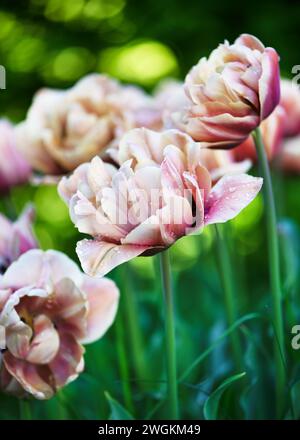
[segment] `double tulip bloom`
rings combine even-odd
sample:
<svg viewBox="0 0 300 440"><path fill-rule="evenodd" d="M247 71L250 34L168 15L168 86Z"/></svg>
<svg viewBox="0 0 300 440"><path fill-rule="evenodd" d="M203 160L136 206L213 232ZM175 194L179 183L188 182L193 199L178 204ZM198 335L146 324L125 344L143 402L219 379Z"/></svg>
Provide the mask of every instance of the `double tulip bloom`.
<svg viewBox="0 0 300 440"><path fill-rule="evenodd" d="M32 227L34 216L34 210L32 206L27 206L17 220L13 222L8 219L4 215L0 214L0 274L4 273L11 263L17 259L22 254L31 249L37 248L38 245L33 233Z"/></svg>
<svg viewBox="0 0 300 440"><path fill-rule="evenodd" d="M13 126L7 120L0 120L0 193L4 193L14 186L20 184L27 182L31 174L31 169L28 163L18 150L16 146L16 140Z"/></svg>
<svg viewBox="0 0 300 440"><path fill-rule="evenodd" d="M271 48L265 48L261 42L251 35L243 34L231 45L227 42L220 45L210 54L209 58L202 58L197 65L192 68L185 80L185 88L189 101L189 106L179 115L174 115L178 126L192 136L194 140L204 142L211 148L230 148L242 143L259 124L270 115L279 102L280 96L280 84L278 56L275 50Z"/></svg>
<svg viewBox="0 0 300 440"><path fill-rule="evenodd" d="M270 116L261 123L260 127L266 153L268 160L272 160L281 152L285 130L288 118L286 111L282 105L278 105ZM247 158L254 162L257 160L256 150L253 138L251 134L243 143L231 150L236 160L241 161Z"/></svg>
<svg viewBox="0 0 300 440"><path fill-rule="evenodd" d="M156 110L153 100L140 89L132 86L123 86L116 81L103 75L93 74L84 78L67 91L44 89L37 93L29 110L25 121L18 125L16 132L18 146L35 170L54 175L61 174L73 170L82 163L91 159L96 155L105 156L110 149L113 155L116 140L126 131L131 128L143 125L155 128L160 122L160 113Z"/></svg>
<svg viewBox="0 0 300 440"><path fill-rule="evenodd" d="M284 140L280 157L280 164L282 168L288 172L292 172L299 173L300 169L300 94L299 85L287 80L283 80L281 84L282 95L281 98L281 105L284 109L287 116L284 128Z"/></svg>
<svg viewBox="0 0 300 440"><path fill-rule="evenodd" d="M140 255L151 255L169 247L177 240L185 235L198 231L206 225L224 222L234 217L254 199L262 185L262 179L242 174L224 176L213 187L210 173L201 162L201 147L188 136L176 130L157 132L145 129L135 129L127 133L121 140L119 147L119 170L105 163L98 157L82 165L69 177L64 177L59 184L59 193L69 205L70 217L80 232L88 234L94 238L81 240L77 245L77 253L84 271L90 275L102 276L118 265Z"/></svg>
<svg viewBox="0 0 300 440"><path fill-rule="evenodd" d="M0 347L3 351L0 355L0 388L6 392L19 396L31 395L38 399L47 399L52 397L55 392L68 383L74 380L83 369L84 365L83 355L84 351L82 344L90 343L100 338L112 324L117 310L119 291L114 283L107 279L93 279L83 274L74 262L60 252L52 251L30 250L10 266L0 280Z"/></svg>
<svg viewBox="0 0 300 440"><path fill-rule="evenodd" d="M269 160L276 160L277 164L287 172L292 172L299 173L300 167L300 95L299 86L288 80L281 80L281 98L279 104L271 115L260 124L261 131L267 156ZM256 161L256 153L253 140L250 135L242 144L231 150L235 160L241 161L247 158L252 161Z"/></svg>

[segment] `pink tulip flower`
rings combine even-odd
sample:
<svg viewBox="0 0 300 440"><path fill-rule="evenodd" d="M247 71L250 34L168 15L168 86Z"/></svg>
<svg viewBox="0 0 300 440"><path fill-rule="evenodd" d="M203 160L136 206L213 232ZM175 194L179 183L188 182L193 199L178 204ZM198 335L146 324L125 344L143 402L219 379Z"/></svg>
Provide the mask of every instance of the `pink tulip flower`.
<svg viewBox="0 0 300 440"><path fill-rule="evenodd" d="M183 111L189 107L189 100L185 92L183 83L179 81L171 80L163 80L156 89L154 93L154 99L157 107L160 111L161 115L161 130L164 129L176 128L174 122L174 118Z"/></svg>
<svg viewBox="0 0 300 440"><path fill-rule="evenodd" d="M299 85L295 84L291 81L287 80L281 80L281 98L280 102L281 106L285 109L287 116L285 123L284 135L287 137L297 136L300 132L300 92Z"/></svg>
<svg viewBox="0 0 300 440"><path fill-rule="evenodd" d="M282 150L279 156L279 162L280 166L285 172L299 174L300 172L300 135L293 137L285 140L283 144Z"/></svg>
<svg viewBox="0 0 300 440"><path fill-rule="evenodd" d="M262 122L260 127L268 160L270 161L280 153L282 147L285 127L288 118L284 108L280 104L269 117ZM257 159L256 148L251 134L242 144L231 150L236 160L241 161L247 159L249 159L255 163Z"/></svg>
<svg viewBox="0 0 300 440"><path fill-rule="evenodd" d="M142 129L129 132L120 142L130 144L128 137L133 136L134 158L125 161L118 170L104 163L98 156L90 162L82 165L69 177L64 177L59 184L59 193L69 206L71 219L80 232L91 235L94 239L84 239L77 244L77 253L84 271L90 275L102 276L120 264L140 255L151 255L167 248L180 238L198 230L209 224L226 222L234 217L254 199L262 185L262 179L243 174L224 176L212 188L210 172L198 161L199 146L189 138L179 132L156 133L149 130ZM148 157L152 155L157 157L155 161ZM166 144L164 149L159 148L161 144ZM149 156L144 157L148 150ZM159 164L159 157L163 160Z"/></svg>
<svg viewBox="0 0 300 440"><path fill-rule="evenodd" d="M0 280L0 340L2 351L0 369L0 386L3 391L22 397L29 394L38 399L50 399L56 391L75 379L84 367L83 355L84 351L82 344L95 341L103 335L114 321L117 309L119 292L114 282L108 279L93 279L83 274L75 263L62 253L55 251L30 250L10 266Z"/></svg>
<svg viewBox="0 0 300 440"><path fill-rule="evenodd" d="M0 192L5 192L14 186L27 182L30 176L31 172L30 166L25 159L17 149L13 126L7 121L2 119L0 122Z"/></svg>
<svg viewBox="0 0 300 440"><path fill-rule="evenodd" d="M110 148L113 152L116 140L127 130L142 125L155 127L160 116L154 106L152 98L136 87L123 86L116 81L103 75L93 74L85 77L67 91L44 89L37 93L28 112L26 120L17 126L16 132L18 145L34 169L52 175L58 175L73 170L82 163L91 159L96 155L104 156Z"/></svg>
<svg viewBox="0 0 300 440"><path fill-rule="evenodd" d="M259 40L251 35L243 34L231 46L227 41L212 52L208 58L202 58L197 65L192 68L185 80L185 89L191 105L179 117L175 115L176 122L178 126L192 136L194 140L207 143L207 147L218 148L231 148L243 142L256 127L271 114L279 102L280 96L279 60L276 51L272 48L265 48Z"/></svg>
<svg viewBox="0 0 300 440"><path fill-rule="evenodd" d="M3 273L11 263L17 259L20 255L31 249L37 248L38 244L34 236L32 228L34 216L34 210L32 206L28 205L17 220L13 222L6 218L4 215L0 214L0 273Z"/></svg>
<svg viewBox="0 0 300 440"><path fill-rule="evenodd" d="M238 174L245 173L252 167L252 161L248 158L244 158L240 161L235 158L234 154L234 150L218 150L205 148L199 143L195 143L191 137L184 133L174 129L166 130L162 133L158 133L147 129L134 129L124 135L120 142L118 156L118 163L121 164L127 160L132 159L135 167L139 167L148 164L161 164L164 158L164 149L169 145L177 145L183 152L186 157L192 154L190 161L201 163L210 173L213 183L226 174Z"/></svg>

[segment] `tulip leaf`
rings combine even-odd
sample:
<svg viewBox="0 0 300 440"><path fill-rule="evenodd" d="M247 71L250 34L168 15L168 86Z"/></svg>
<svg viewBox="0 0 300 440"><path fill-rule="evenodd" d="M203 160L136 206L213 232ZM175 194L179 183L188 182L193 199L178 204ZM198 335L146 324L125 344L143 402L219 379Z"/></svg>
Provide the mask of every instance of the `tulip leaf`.
<svg viewBox="0 0 300 440"><path fill-rule="evenodd" d="M292 386L291 391L291 397L293 408L293 416L297 421L300 417L300 381L298 381Z"/></svg>
<svg viewBox="0 0 300 440"><path fill-rule="evenodd" d="M232 333L238 329L244 324L248 321L255 319L265 319L264 316L259 313L250 313L240 318L225 331L199 356L192 363L184 372L180 377L179 381L181 382L185 380L194 369L196 367L208 357L221 342Z"/></svg>
<svg viewBox="0 0 300 440"><path fill-rule="evenodd" d="M296 223L290 219L284 218L278 224L278 233L281 249L282 260L284 272L283 281L284 279L284 291L286 295L290 293L293 288L294 290L297 286L300 262L299 259L299 229Z"/></svg>
<svg viewBox="0 0 300 440"><path fill-rule="evenodd" d="M134 417L117 401L113 398L112 398L108 392L107 393L106 391L105 396L109 404L111 411L111 413L109 419L112 420L134 420Z"/></svg>
<svg viewBox="0 0 300 440"><path fill-rule="evenodd" d="M219 385L219 387L213 391L211 395L209 396L204 405L204 416L206 420L217 420L219 406L220 400L225 390L233 383L239 380L245 376L247 372L243 372L232 376L228 378Z"/></svg>

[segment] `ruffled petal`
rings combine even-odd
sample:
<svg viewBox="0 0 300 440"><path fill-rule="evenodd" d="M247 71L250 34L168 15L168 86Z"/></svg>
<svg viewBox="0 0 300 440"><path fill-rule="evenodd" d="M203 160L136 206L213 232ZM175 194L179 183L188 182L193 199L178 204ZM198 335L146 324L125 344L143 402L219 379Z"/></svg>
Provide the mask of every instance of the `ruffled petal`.
<svg viewBox="0 0 300 440"><path fill-rule="evenodd" d="M211 192L205 208L206 213L205 216L205 224L222 223L228 221L236 216L254 199L262 187L263 179L254 177L244 174L240 175L225 176L220 179L213 188Z"/></svg>
<svg viewBox="0 0 300 440"><path fill-rule="evenodd" d="M119 265L134 258L147 250L150 246L123 244L125 245L119 245L102 241L90 240L85 239L77 243L76 251L83 269L88 275L93 276L101 277L103 276Z"/></svg>
<svg viewBox="0 0 300 440"><path fill-rule="evenodd" d="M81 288L87 296L88 302L87 327L87 331L85 336L80 342L84 344L91 343L101 338L112 324L115 318L117 311L119 299L119 290L116 285L112 280L105 278L98 279L87 276L85 276Z"/></svg>
<svg viewBox="0 0 300 440"><path fill-rule="evenodd" d="M3 357L3 361L5 366L7 370L20 384L25 390L36 398L42 400L51 398L56 390L43 378L42 372L44 367L40 367L25 361L17 359L8 352L6 352Z"/></svg>
<svg viewBox="0 0 300 440"><path fill-rule="evenodd" d="M274 49L270 48L266 48L262 56L262 75L259 81L259 95L261 108L260 113L261 120L267 118L272 112L278 104L280 100L280 78L279 63L279 59L278 55Z"/></svg>

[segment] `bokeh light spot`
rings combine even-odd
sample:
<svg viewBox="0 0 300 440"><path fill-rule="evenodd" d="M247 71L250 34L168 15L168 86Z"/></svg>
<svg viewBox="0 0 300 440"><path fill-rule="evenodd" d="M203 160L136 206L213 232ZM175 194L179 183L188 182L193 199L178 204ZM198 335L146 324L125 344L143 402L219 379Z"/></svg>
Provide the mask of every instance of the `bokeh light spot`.
<svg viewBox="0 0 300 440"><path fill-rule="evenodd" d="M53 21L69 21L77 18L80 14L84 5L84 0L63 0L65 1L57 0L49 0L46 6L45 12L45 16L49 19Z"/></svg>
<svg viewBox="0 0 300 440"><path fill-rule="evenodd" d="M139 274L141 274L142 273L144 278L150 279L154 279L155 275L154 265L154 261L153 258L145 257L141 257L133 259L129 263L131 267Z"/></svg>
<svg viewBox="0 0 300 440"><path fill-rule="evenodd" d="M40 186L37 190L34 198L37 214L38 219L43 221L46 223L54 224L58 225L71 224L70 222L68 210L66 206L63 202L58 195L56 186L48 185L50 186Z"/></svg>
<svg viewBox="0 0 300 440"><path fill-rule="evenodd" d="M0 24L1 22L0 31L0 40L6 38L11 32L14 29L15 21L12 15L2 12L0 12Z"/></svg>
<svg viewBox="0 0 300 440"><path fill-rule="evenodd" d="M9 68L13 71L22 72L29 72L35 70L36 66L39 65L41 58L44 56L45 48L44 42L41 39L32 37L28 37L21 40L10 52L8 58L7 64Z"/></svg>
<svg viewBox="0 0 300 440"><path fill-rule="evenodd" d="M135 82L146 86L150 86L164 77L176 74L178 70L178 66L176 58L173 52L165 45L156 41L142 41L118 48L108 48L101 53L99 63L99 69L112 75L124 81Z"/></svg>
<svg viewBox="0 0 300 440"><path fill-rule="evenodd" d="M260 193L237 217L232 220L232 224L234 228L238 231L253 229L261 219L263 212L263 199Z"/></svg>
<svg viewBox="0 0 300 440"><path fill-rule="evenodd" d="M110 0L109 2L106 0L89 0L84 7L83 11L83 15L88 19L95 20L101 20L113 17L121 12L125 5L125 0Z"/></svg>
<svg viewBox="0 0 300 440"><path fill-rule="evenodd" d="M36 236L38 240L40 247L44 250L50 249L54 249L55 248L55 244L53 238L52 238L47 225L43 223L35 225L34 230Z"/></svg>
<svg viewBox="0 0 300 440"><path fill-rule="evenodd" d="M56 55L52 63L52 76L57 79L64 81L71 81L76 80L87 73L90 69L93 64L94 59L91 53L87 49L79 47L73 47L65 49ZM46 76L48 76L50 72L45 71Z"/></svg>

